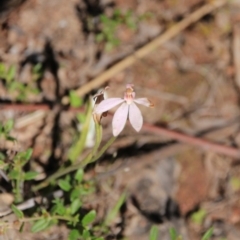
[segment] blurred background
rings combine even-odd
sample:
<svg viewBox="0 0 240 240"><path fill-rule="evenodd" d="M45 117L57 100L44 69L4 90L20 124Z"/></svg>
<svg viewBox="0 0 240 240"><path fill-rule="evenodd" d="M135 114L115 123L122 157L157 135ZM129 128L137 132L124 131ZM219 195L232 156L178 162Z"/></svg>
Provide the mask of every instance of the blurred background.
<svg viewBox="0 0 240 240"><path fill-rule="evenodd" d="M45 192L31 192L31 186L44 179L68 161L70 148L82 130L86 115L84 111L88 97L94 95L102 87L109 86L107 93L108 97L122 97L127 83L134 83L137 97L148 97L156 106L152 109L141 107L145 123L160 126L238 149L240 142L240 112L240 1L226 1L219 7L214 8L197 21L189 25L158 47L122 70L97 87L89 87L86 93L79 97L73 90L80 89L114 65L178 24L210 1L199 0L67 0L1 0L0 8L0 124L14 120L11 133L17 142L0 138L0 147L4 160L11 163L12 155L30 148L34 149L27 168L40 173L33 183L25 184L23 188L23 201L31 197L43 196ZM126 192L126 195L116 215L108 225L110 230L105 234L104 239L117 239L142 240L149 239L149 231L153 225L157 226L160 240L170 240L169 229L173 228L185 240L199 240L209 228L213 227L212 240L240 240L240 162L230 156L216 153L209 148L204 149L143 130L137 133L128 125L100 160L86 169L85 178L95 180L95 188L84 204L85 209L96 209L98 222L104 221L108 213ZM27 229L21 234L16 231L4 232L0 239L67 239L69 230L65 224L61 223L37 234L31 233ZM15 201L12 188L4 178L4 170L1 174L0 200L8 205ZM112 137L111 115L103 119L103 143ZM83 153L89 151L94 142L94 131L90 129ZM65 97L70 98L70 108L63 106ZM6 200L6 193L10 195L10 200ZM79 107L76 112L71 107Z"/></svg>

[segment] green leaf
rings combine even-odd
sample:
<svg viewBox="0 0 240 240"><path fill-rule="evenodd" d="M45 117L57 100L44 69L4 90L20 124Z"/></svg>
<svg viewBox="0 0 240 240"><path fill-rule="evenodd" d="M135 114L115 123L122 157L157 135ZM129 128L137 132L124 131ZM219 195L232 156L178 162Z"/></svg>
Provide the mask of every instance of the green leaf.
<svg viewBox="0 0 240 240"><path fill-rule="evenodd" d="M209 240L213 233L213 229L214 231L213 227L211 228L203 235L202 240Z"/></svg>
<svg viewBox="0 0 240 240"><path fill-rule="evenodd" d="M80 187L76 187L78 188L74 188L71 192L70 197L70 201L72 201L77 198L81 196L81 193L82 191Z"/></svg>
<svg viewBox="0 0 240 240"><path fill-rule="evenodd" d="M70 105L73 107L80 107L83 103L82 99L77 95L75 91L71 90L73 91L70 91L69 96L70 101Z"/></svg>
<svg viewBox="0 0 240 240"><path fill-rule="evenodd" d="M79 231L76 229L72 229L69 234L68 239L69 240L78 240L80 236Z"/></svg>
<svg viewBox="0 0 240 240"><path fill-rule="evenodd" d="M7 140L12 141L12 142L17 140L16 139L16 138L9 136L7 136Z"/></svg>
<svg viewBox="0 0 240 240"><path fill-rule="evenodd" d="M74 178L79 182L77 183L81 183L83 179L84 173L83 169L81 168L79 169L78 169L76 173Z"/></svg>
<svg viewBox="0 0 240 240"><path fill-rule="evenodd" d="M60 179L58 183L59 187L63 190L67 192L71 189L71 185L70 185L69 181L61 179Z"/></svg>
<svg viewBox="0 0 240 240"><path fill-rule="evenodd" d="M58 215L63 216L66 212L66 206L65 208L64 203L63 199L62 199L57 198L53 200L53 202L55 205L53 207L51 212L54 214L60 214Z"/></svg>
<svg viewBox="0 0 240 240"><path fill-rule="evenodd" d="M33 66L32 72L35 74L37 74L41 72L42 68L42 63L37 63L37 64Z"/></svg>
<svg viewBox="0 0 240 240"><path fill-rule="evenodd" d="M29 91L30 92L36 95L40 93L39 89L37 88L30 88Z"/></svg>
<svg viewBox="0 0 240 240"><path fill-rule="evenodd" d="M32 155L33 150L30 148L26 150L25 155L26 156L24 156L26 160L30 160L30 159Z"/></svg>
<svg viewBox="0 0 240 240"><path fill-rule="evenodd" d="M35 179L38 174L39 173L34 171L30 171L26 173L25 172L24 179L26 180L30 180Z"/></svg>
<svg viewBox="0 0 240 240"><path fill-rule="evenodd" d="M5 133L9 133L12 129L14 125L14 123L13 119L11 119L7 121L4 125L4 131Z"/></svg>
<svg viewBox="0 0 240 240"><path fill-rule="evenodd" d="M90 237L90 233L86 228L85 230L84 228L83 233L82 235L84 239L88 239Z"/></svg>
<svg viewBox="0 0 240 240"><path fill-rule="evenodd" d="M15 205L11 205L11 208L15 215L19 218L23 218L24 216L23 212L16 207Z"/></svg>
<svg viewBox="0 0 240 240"><path fill-rule="evenodd" d="M47 219L43 218L45 219L41 219L35 222L31 229L32 232L39 232L45 229L49 226L50 222L50 221L51 220Z"/></svg>
<svg viewBox="0 0 240 240"><path fill-rule="evenodd" d="M5 162L4 161L6 157L4 154L5 153L0 152L0 169L1 167L1 166L5 165Z"/></svg>
<svg viewBox="0 0 240 240"><path fill-rule="evenodd" d="M84 216L82 220L82 224L83 226L87 226L88 225L94 221L96 216L96 212L95 210L91 210L89 213Z"/></svg>
<svg viewBox="0 0 240 240"><path fill-rule="evenodd" d="M8 70L6 78L7 82L9 83L14 79L16 72L16 67L15 66L11 66Z"/></svg>
<svg viewBox="0 0 240 240"><path fill-rule="evenodd" d="M18 179L20 176L20 172L16 170L11 170L13 171L10 171L9 175L8 175L10 179Z"/></svg>
<svg viewBox="0 0 240 240"><path fill-rule="evenodd" d="M82 195L88 195L94 192L95 191L95 187L91 185L90 186L90 182L86 184L79 190L81 190L80 195L84 196Z"/></svg>
<svg viewBox="0 0 240 240"><path fill-rule="evenodd" d="M68 223L74 227L76 226L76 224L80 222L80 215L78 214L76 215L75 215L73 219L68 222Z"/></svg>
<svg viewBox="0 0 240 240"><path fill-rule="evenodd" d="M6 68L4 64L5 63L0 63L0 78L5 78L6 76Z"/></svg>
<svg viewBox="0 0 240 240"><path fill-rule="evenodd" d="M105 223L107 225L111 223L114 219L119 211L121 207L125 201L126 197L126 193L123 193L118 200L116 204L113 208L108 214L106 218Z"/></svg>
<svg viewBox="0 0 240 240"><path fill-rule="evenodd" d="M178 235L175 229L174 228L170 228L169 231L171 240L177 240Z"/></svg>
<svg viewBox="0 0 240 240"><path fill-rule="evenodd" d="M150 232L149 239L152 240L157 240L158 236L158 227L154 225L153 225L150 230Z"/></svg>
<svg viewBox="0 0 240 240"><path fill-rule="evenodd" d="M104 41L104 34L100 33L96 35L96 40L97 42L101 42Z"/></svg>
<svg viewBox="0 0 240 240"><path fill-rule="evenodd" d="M82 203L78 197L77 199L76 199L71 203L70 210L72 215L73 215L77 212L80 207L81 207Z"/></svg>
<svg viewBox="0 0 240 240"><path fill-rule="evenodd" d="M206 212L204 209L199 209L198 211L192 214L191 218L194 223L201 225L207 213Z"/></svg>

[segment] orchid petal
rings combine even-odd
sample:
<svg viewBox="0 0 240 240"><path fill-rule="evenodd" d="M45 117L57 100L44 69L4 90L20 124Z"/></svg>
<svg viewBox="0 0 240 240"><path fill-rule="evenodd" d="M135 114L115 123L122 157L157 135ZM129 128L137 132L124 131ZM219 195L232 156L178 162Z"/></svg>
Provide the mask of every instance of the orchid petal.
<svg viewBox="0 0 240 240"><path fill-rule="evenodd" d="M129 106L128 104L124 102L117 110L114 115L112 123L113 131L113 135L115 136L119 135L119 134L123 129L126 123L128 115Z"/></svg>
<svg viewBox="0 0 240 240"><path fill-rule="evenodd" d="M124 100L120 98L108 98L110 99L106 99L99 103L96 107L94 111L97 115L98 114L105 112L121 103L125 101Z"/></svg>
<svg viewBox="0 0 240 240"><path fill-rule="evenodd" d="M154 107L154 105L151 101L146 98L136 98L138 99L134 99L134 103L135 102L142 105L149 107Z"/></svg>
<svg viewBox="0 0 240 240"><path fill-rule="evenodd" d="M129 108L129 120L133 128L138 132L142 128L143 122L143 118L141 113L139 109L135 103L132 103Z"/></svg>

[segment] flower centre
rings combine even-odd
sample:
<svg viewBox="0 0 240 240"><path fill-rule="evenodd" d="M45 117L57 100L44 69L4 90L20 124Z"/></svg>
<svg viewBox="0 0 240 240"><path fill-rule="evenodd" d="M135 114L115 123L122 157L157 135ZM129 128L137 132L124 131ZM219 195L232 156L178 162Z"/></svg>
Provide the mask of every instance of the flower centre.
<svg viewBox="0 0 240 240"><path fill-rule="evenodd" d="M131 103L132 105L133 100L135 97L135 93L132 88L127 88L124 94L124 99L126 102L126 103L130 105Z"/></svg>

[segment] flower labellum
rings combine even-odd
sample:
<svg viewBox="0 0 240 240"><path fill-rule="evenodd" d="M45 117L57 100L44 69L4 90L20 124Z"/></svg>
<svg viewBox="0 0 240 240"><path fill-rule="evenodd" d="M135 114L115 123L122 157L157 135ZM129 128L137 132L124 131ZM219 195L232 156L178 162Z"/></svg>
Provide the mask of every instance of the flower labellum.
<svg viewBox="0 0 240 240"><path fill-rule="evenodd" d="M113 129L113 134L114 136L118 136L123 129L126 123L126 122L128 118L133 128L138 132L142 128L143 122L143 118L141 113L139 109L136 104L140 104L149 107L154 107L153 103L152 103L146 98L135 98L135 93L133 88L133 84L127 84L126 86L126 90L124 94L124 98L112 98L106 99L102 101L96 106L95 111L94 109L95 114L101 114L120 104L121 104L115 113L113 117L112 125Z"/></svg>

